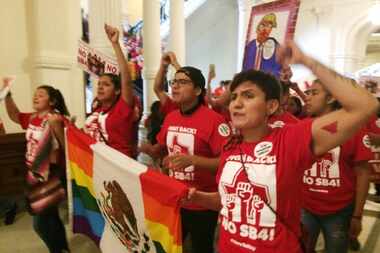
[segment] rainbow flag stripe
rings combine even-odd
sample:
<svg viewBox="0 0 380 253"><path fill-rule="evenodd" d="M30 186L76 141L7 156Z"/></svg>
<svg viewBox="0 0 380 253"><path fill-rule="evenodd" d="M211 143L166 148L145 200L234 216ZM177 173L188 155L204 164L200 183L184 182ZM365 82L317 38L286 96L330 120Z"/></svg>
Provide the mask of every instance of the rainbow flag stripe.
<svg viewBox="0 0 380 253"><path fill-rule="evenodd" d="M70 127L67 131L67 150L71 179L70 177L71 183L73 199L73 232L88 235L98 246L104 229L105 221L100 211L96 201L96 197L94 192L92 179L93 171L93 152L89 146L95 143L95 141L75 128Z"/></svg>

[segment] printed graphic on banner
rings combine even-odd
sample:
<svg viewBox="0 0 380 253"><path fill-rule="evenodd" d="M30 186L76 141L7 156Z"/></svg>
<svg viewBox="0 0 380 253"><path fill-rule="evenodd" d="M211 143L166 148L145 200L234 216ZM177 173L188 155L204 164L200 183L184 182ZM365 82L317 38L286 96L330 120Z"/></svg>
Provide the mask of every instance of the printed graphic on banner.
<svg viewBox="0 0 380 253"><path fill-rule="evenodd" d="M103 181L104 189L101 193L101 200L97 200L99 207L100 207L112 230L123 245L128 249L135 252L149 252L153 244L151 240L145 231L141 233L137 225L137 219L130 201L127 195L120 185L116 180L111 181Z"/></svg>
<svg viewBox="0 0 380 253"><path fill-rule="evenodd" d="M330 151L320 159L312 165L311 169L305 171L303 179L304 183L310 186L329 187L340 187L341 183L340 178L339 159L341 148L337 147ZM328 188L318 189L319 193L320 192L328 193Z"/></svg>
<svg viewBox="0 0 380 253"><path fill-rule="evenodd" d="M278 77L282 66L276 61L276 51L280 44L289 39L292 39L294 35L298 12L299 6L299 1L294 1L282 0L252 7L246 40L243 64L243 70L253 69L260 70L270 73Z"/></svg>
<svg viewBox="0 0 380 253"><path fill-rule="evenodd" d="M78 48L77 61L80 68L91 75L98 77L105 73L109 73L117 75L119 74L118 66L116 60L104 54L99 51L92 48L86 43L81 40L79 40Z"/></svg>

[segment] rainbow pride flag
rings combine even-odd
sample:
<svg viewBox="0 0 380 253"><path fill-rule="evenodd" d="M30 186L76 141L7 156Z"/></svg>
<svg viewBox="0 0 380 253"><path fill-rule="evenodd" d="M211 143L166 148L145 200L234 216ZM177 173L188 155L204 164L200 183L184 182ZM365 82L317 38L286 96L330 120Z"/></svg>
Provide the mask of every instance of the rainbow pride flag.
<svg viewBox="0 0 380 253"><path fill-rule="evenodd" d="M87 235L98 245L103 252L139 252L182 253L182 242L179 200L185 196L188 190L185 185L145 166L102 143L98 143L73 126L69 126L66 131L67 164L69 177L69 185L72 191L69 198L72 208L72 214L73 232Z"/></svg>

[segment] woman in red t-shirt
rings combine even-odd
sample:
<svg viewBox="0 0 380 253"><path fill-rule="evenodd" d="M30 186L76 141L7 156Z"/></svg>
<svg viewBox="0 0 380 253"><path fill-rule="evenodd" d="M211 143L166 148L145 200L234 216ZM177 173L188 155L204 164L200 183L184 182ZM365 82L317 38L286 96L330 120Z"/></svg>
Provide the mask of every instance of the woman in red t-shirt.
<svg viewBox="0 0 380 253"><path fill-rule="evenodd" d="M126 60L119 44L119 31L113 27L105 25L105 31L111 43L115 53L120 71L121 78L116 75L108 73L102 74L99 78L97 89L97 106L93 112L87 117L84 128L85 132L98 141L104 142L108 145L132 158L136 158L136 123L139 119L139 115L135 113L136 100L133 93L133 88Z"/></svg>
<svg viewBox="0 0 380 253"><path fill-rule="evenodd" d="M308 236L306 240L306 246L307 252L314 252L319 233L321 230L324 237L326 252L330 253L348 252L349 239L356 239L361 230L361 221L363 210L369 187L369 177L370 173L368 162L373 156L370 149L368 133L364 128L338 147L330 150L323 156L319 158L309 169L305 171L303 178L303 203L302 222L306 228ZM310 117L317 118L332 112L340 108L339 104L324 87L320 80L315 80L311 86L306 92L306 109L307 113Z"/></svg>
<svg viewBox="0 0 380 253"><path fill-rule="evenodd" d="M48 157L50 164L48 170L38 171L41 177L49 178L49 175L58 175L65 179L64 159L64 143L63 116L69 115L64 99L60 91L50 86L44 85L37 88L33 98L33 105L34 113L20 113L9 92L5 100L7 112L11 120L21 125L26 131L26 139L27 143L26 152L26 164L28 169L26 182L30 185L36 184L39 180L35 177L35 173L30 170L35 161L39 148L45 137L45 131L49 126L52 139L52 148ZM35 231L45 243L51 253L68 251L68 245L64 227L58 212L58 206L53 206L41 213L33 216L33 226Z"/></svg>
<svg viewBox="0 0 380 253"><path fill-rule="evenodd" d="M253 70L244 71L236 75L231 85L231 96L230 111L233 124L240 132L240 136L231 139L222 152L217 177L219 192L208 193L193 189L189 190L188 201L215 210L220 210L221 222L219 245L219 252L224 253L234 252L235 253L256 252L260 253L301 252L299 241L300 231L300 194L302 187L302 176L305 169L310 168L314 158L341 144L360 128L377 108L378 103L370 94L350 80L334 72L302 52L293 42L290 41L278 49L278 59L283 65L292 64L303 64L313 71L315 75L323 81L325 88L339 100L344 108L313 120L307 120L281 128L271 129L267 123L268 119L277 109L279 105L280 88L276 79L271 75Z"/></svg>

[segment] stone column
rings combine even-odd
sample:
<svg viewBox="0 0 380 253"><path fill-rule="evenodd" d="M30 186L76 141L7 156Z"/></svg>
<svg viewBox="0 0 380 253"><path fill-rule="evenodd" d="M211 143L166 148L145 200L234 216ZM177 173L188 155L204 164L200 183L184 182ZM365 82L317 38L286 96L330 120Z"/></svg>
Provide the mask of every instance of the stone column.
<svg viewBox="0 0 380 253"><path fill-rule="evenodd" d="M114 54L111 44L108 40L104 31L104 24L108 24L117 27L122 32L122 11L121 0L89 0L89 29L90 45L95 49L101 52L110 56L113 56ZM96 94L97 86L97 80L91 76L91 81L93 85L93 94ZM120 33L120 40L122 40L122 33Z"/></svg>
<svg viewBox="0 0 380 253"><path fill-rule="evenodd" d="M184 5L184 1L172 0L170 2L170 24L169 45L169 49L175 53L180 64L185 64L185 56L186 52L185 38L185 24Z"/></svg>
<svg viewBox="0 0 380 253"><path fill-rule="evenodd" d="M69 110L71 114L77 116L79 125L82 125L85 114L84 88L82 71L78 68L76 62L77 42L81 35L81 21L80 2L76 0L68 0L64 1L36 0L27 3L28 13L30 16L30 36L31 42L32 83L32 90L42 84L46 84L51 85L59 89L62 93Z"/></svg>
<svg viewBox="0 0 380 253"><path fill-rule="evenodd" d="M143 54L144 60L143 75L144 85L143 83L144 91L144 116L147 116L150 112L150 106L153 101L157 99L154 93L153 89L154 79L160 63L161 51L160 24L160 0L143 0L143 18L144 22L143 29Z"/></svg>
<svg viewBox="0 0 380 253"><path fill-rule="evenodd" d="M143 123L150 113L150 106L157 98L154 93L153 88L155 76L159 67L161 54L160 20L160 0L143 0L143 50L144 64L142 72L143 76L144 108L143 116L140 124L139 139L139 143L145 142L147 133ZM140 154L139 160L146 163L150 160L145 154Z"/></svg>
<svg viewBox="0 0 380 253"><path fill-rule="evenodd" d="M108 40L104 31L104 24L106 23L121 29L122 15L121 0L90 0L89 3L89 25L90 43L92 47L105 53L111 55L113 54L112 48L110 43Z"/></svg>
<svg viewBox="0 0 380 253"><path fill-rule="evenodd" d="M238 24L238 35L237 33L238 39L238 52L237 63L236 68L237 66L237 72L240 72L242 69L242 65L244 54L245 42L246 38L247 20L249 14L248 12L249 8L249 4L248 1L244 0L237 0L238 4L238 15L239 19Z"/></svg>

